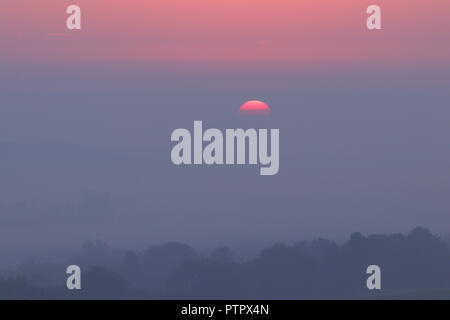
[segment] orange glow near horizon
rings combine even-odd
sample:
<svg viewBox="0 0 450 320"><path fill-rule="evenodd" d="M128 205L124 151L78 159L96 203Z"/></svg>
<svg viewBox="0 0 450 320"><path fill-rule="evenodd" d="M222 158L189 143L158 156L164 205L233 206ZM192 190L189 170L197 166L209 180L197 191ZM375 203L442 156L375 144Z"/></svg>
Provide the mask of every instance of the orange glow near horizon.
<svg viewBox="0 0 450 320"><path fill-rule="evenodd" d="M365 26L367 2L358 0L341 0L337 1L321 0L229 0L225 1L195 0L145 0L113 1L94 0L60 1L3 0L0 15L0 38L4 44L0 53L0 61L197 61L282 61L303 64L316 61L338 61L347 60L414 63L423 62L449 63L450 45L447 40L450 35L450 2L439 0L380 0L376 2L382 7L383 31L368 31ZM70 31L65 29L66 7L74 2L82 8L82 31Z"/></svg>

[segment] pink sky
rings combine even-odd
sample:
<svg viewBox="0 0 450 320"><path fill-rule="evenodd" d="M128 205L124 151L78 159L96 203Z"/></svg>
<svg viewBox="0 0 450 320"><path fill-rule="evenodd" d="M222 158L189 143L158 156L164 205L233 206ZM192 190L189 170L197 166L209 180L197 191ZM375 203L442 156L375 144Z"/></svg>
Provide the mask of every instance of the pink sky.
<svg viewBox="0 0 450 320"><path fill-rule="evenodd" d="M155 61L168 60L249 61L286 61L300 64L315 61L367 61L386 63L428 63L449 65L450 60L450 1L440 0L378 0L374 1L358 0L192 0L70 0L2 0L0 15L0 38L3 44L0 53L0 61L108 60L127 61L148 60ZM365 26L366 8L372 4L379 4L383 11L383 31L368 31ZM66 7L71 4L78 4L82 9L82 31L70 31L65 29Z"/></svg>

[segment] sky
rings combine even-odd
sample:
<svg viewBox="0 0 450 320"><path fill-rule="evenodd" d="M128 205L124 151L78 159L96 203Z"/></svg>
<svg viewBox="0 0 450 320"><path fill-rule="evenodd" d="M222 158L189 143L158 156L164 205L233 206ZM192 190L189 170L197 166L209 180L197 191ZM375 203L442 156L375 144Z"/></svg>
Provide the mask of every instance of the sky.
<svg viewBox="0 0 450 320"><path fill-rule="evenodd" d="M448 235L450 178L449 121L450 82L449 1L376 1L382 8L382 31L367 31L365 10L372 1L349 0L333 1L247 0L211 1L161 0L98 1L2 0L0 7L0 202L1 206L0 249L9 251L42 249L75 244L87 239L100 239L121 246L179 240L200 246L219 245L245 246L318 237L339 238L354 232L404 232L420 225ZM280 129L280 173L274 177L260 177L258 167L174 167L170 160L170 133L177 128L192 128L194 120L203 120L205 127L229 128L248 127ZM239 105L255 98L271 105L270 117L239 117ZM82 31L65 30L66 6L76 3L82 8ZM100 207L100 217L88 215L96 206L82 197L92 191L108 195L112 208Z"/></svg>
<svg viewBox="0 0 450 320"><path fill-rule="evenodd" d="M351 0L330 1L322 0L264 0L260 1L250 0L211 1L205 0L164 0L96 1L4 0L0 17L2 24L0 35L4 44L0 58L7 61L84 61L88 60L143 61L207 61L211 60L242 61L280 60L295 63L326 60L367 61L412 63L433 60L433 64L448 64L449 44L446 40L450 26L448 15L450 3L440 0L407 0L391 1L381 0L376 3L382 7L383 32L370 32L365 28L366 8L373 3L369 1ZM65 29L65 9L72 4L78 4L82 10L82 30L77 33Z"/></svg>

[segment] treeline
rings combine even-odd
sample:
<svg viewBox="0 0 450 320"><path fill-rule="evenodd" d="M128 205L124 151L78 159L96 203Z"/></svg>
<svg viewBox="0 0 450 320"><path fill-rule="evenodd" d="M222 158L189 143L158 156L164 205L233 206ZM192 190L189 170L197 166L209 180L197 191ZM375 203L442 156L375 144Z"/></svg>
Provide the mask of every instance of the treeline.
<svg viewBox="0 0 450 320"><path fill-rule="evenodd" d="M364 236L358 233L352 234L347 242L341 244L325 239L298 242L291 245L277 244L264 250L254 259L247 261L237 261L232 250L225 247L217 248L208 256L201 255L187 244L171 243L150 247L142 252L131 251L121 252L110 248L102 242L86 242L78 254L63 263L30 263L22 265L14 272L0 274L0 299L234 299L297 299L362 298L381 297L393 294L450 288L450 251L445 241L423 228L416 228L406 235L398 234ZM65 268L71 264L79 265L82 270L82 289L70 291L65 286L66 277ZM369 291L366 286L366 267L373 264L380 265L382 272L382 290Z"/></svg>

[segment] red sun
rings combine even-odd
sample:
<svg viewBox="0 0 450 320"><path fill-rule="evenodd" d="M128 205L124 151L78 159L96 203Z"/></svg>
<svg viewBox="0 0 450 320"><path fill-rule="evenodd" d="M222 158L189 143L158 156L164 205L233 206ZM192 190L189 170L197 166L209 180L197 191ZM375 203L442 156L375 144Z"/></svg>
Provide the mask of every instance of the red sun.
<svg viewBox="0 0 450 320"><path fill-rule="evenodd" d="M265 103L261 101L257 100L250 100L252 101L248 101L241 106L240 109L240 114L247 115L266 115L270 114L270 107Z"/></svg>

